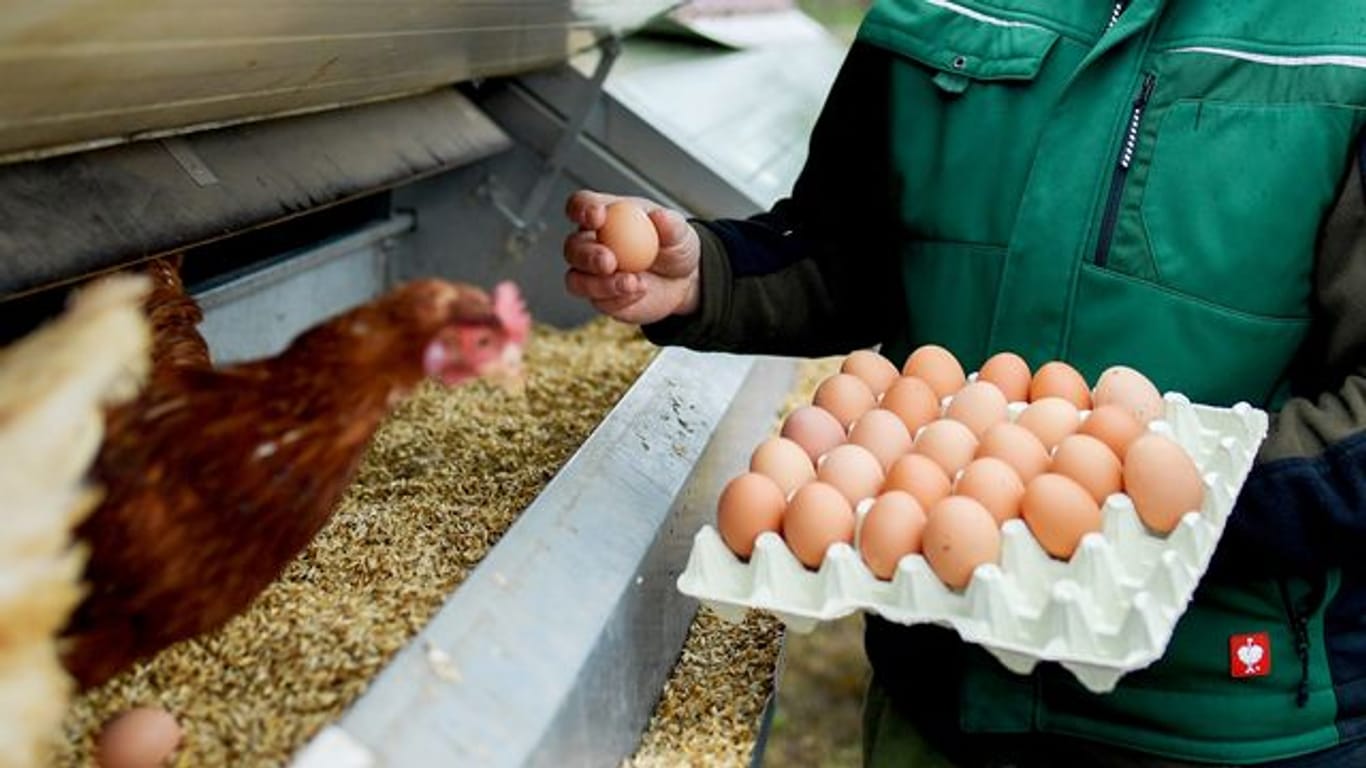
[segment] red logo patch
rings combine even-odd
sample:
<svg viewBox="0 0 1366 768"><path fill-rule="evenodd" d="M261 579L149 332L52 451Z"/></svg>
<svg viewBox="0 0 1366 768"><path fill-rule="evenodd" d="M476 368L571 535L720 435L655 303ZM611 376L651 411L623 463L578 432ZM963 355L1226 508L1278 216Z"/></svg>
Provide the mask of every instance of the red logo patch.
<svg viewBox="0 0 1366 768"><path fill-rule="evenodd" d="M1269 635L1264 632L1259 633L1232 635L1229 642L1231 676L1235 678L1257 677L1269 675L1271 670L1271 653Z"/></svg>

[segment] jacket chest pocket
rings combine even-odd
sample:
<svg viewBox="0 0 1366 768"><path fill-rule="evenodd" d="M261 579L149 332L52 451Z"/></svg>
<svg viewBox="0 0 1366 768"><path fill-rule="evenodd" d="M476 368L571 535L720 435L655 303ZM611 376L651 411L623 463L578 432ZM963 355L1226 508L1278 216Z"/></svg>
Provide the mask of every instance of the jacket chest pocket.
<svg viewBox="0 0 1366 768"><path fill-rule="evenodd" d="M1349 107L1312 104L1268 104L1181 100L1170 105L1156 120L1156 133L1138 207L1137 222L1151 258L1152 277L1163 286L1235 310L1270 317L1290 318L1308 316L1317 233L1349 166L1359 111Z"/></svg>
<svg viewBox="0 0 1366 768"><path fill-rule="evenodd" d="M944 0L880 0L871 8L859 33L859 41L891 53L889 108L890 162L905 194L900 202L902 220L911 237L930 241L1001 245L1007 241L1026 177L1032 147L1046 122L1048 98L1041 98L1041 91L1062 89L1068 67L1056 61L1074 53L1056 31L1034 23L1008 19L987 8L975 10Z"/></svg>

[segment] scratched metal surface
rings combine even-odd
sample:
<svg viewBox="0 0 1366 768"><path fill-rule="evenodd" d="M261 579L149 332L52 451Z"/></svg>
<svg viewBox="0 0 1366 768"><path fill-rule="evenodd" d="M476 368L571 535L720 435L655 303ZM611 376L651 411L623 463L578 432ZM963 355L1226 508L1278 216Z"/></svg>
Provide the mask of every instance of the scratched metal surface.
<svg viewBox="0 0 1366 768"><path fill-rule="evenodd" d="M0 161L85 149L151 135L386 98L474 78L520 72L562 61L608 33L632 30L676 0L296 0L284 3L273 0L0 0Z"/></svg>

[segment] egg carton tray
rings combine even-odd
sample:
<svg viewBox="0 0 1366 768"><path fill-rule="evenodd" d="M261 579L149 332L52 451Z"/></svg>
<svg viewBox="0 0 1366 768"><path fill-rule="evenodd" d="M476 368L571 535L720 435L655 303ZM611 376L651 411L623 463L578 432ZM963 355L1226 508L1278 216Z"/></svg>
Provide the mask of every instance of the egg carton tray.
<svg viewBox="0 0 1366 768"><path fill-rule="evenodd" d="M817 572L803 567L777 533L762 533L747 563L731 552L711 525L696 533L687 566L676 582L680 591L700 600L728 620L738 621L749 608L770 612L796 632L808 632L818 623L866 610L903 625L930 623L953 627L964 640L981 645L1013 672L1026 675L1041 661L1057 661L1093 693L1110 692L1124 674L1147 666L1160 658L1212 555L1269 425L1266 413L1244 404L1222 409L1192 403L1181 394L1167 393L1164 418L1150 423L1149 430L1169 435L1190 452L1206 488L1203 508L1186 513L1168 536L1155 535L1142 524L1127 494L1113 494L1103 506L1103 531L1086 535L1068 562L1049 557L1020 518L1004 523L1000 563L979 565L964 591L947 588L920 554L903 557L891 581L878 580L862 561L856 548L842 542L831 546ZM860 527L867 503L859 508ZM1011 406L1012 419L1022 406Z"/></svg>

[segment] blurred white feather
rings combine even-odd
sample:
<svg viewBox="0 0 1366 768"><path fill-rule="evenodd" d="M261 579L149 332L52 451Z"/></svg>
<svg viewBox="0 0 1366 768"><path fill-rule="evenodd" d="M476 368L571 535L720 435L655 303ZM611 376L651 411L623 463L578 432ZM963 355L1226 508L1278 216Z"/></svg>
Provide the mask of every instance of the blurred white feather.
<svg viewBox="0 0 1366 768"><path fill-rule="evenodd" d="M145 277L117 275L99 280L76 293L65 313L0 352L0 530L0 768L44 765L47 747L58 734L73 686L59 662L55 638L82 595L79 582L85 553L72 542L71 531L99 501L99 490L87 482L87 473L102 440L104 408L135 396L149 366L150 331L143 315L142 300L151 285Z"/></svg>

